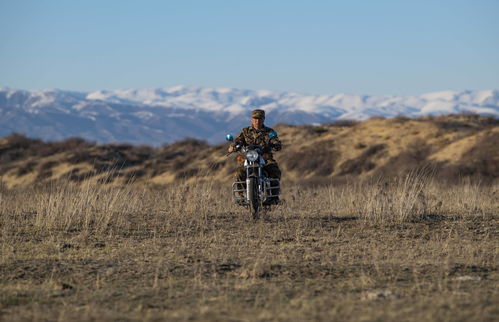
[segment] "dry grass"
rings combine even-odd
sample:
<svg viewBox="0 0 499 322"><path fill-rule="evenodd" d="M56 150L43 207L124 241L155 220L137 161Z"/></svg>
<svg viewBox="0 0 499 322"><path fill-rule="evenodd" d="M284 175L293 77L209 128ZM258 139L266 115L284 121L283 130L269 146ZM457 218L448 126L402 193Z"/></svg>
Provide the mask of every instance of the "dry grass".
<svg viewBox="0 0 499 322"><path fill-rule="evenodd" d="M156 186L131 185L110 187L87 183L77 186L68 182L46 187L10 189L0 188L0 232L1 236L0 279L0 320L178 320L245 321L366 320L419 321L423 320L476 321L493 320L499 318L498 269L498 187L465 182L455 186L442 186L426 172L414 172L406 177L385 181L381 179L315 188L285 187L284 192L286 203L257 222L229 201L228 187L211 184Z"/></svg>

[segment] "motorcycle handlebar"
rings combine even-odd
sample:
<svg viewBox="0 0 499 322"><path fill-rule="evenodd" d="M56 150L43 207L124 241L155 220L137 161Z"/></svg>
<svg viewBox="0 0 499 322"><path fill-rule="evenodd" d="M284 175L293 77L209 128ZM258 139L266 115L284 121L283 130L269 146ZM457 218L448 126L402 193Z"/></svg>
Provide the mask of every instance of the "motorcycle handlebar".
<svg viewBox="0 0 499 322"><path fill-rule="evenodd" d="M227 153L227 156L233 153L234 152L238 152L242 150L244 151L242 152L246 152L246 151L251 149L258 150L259 153L262 153L263 149L263 147L259 145L243 145L237 144L236 146L235 144L233 151ZM245 151L242 149L246 148Z"/></svg>

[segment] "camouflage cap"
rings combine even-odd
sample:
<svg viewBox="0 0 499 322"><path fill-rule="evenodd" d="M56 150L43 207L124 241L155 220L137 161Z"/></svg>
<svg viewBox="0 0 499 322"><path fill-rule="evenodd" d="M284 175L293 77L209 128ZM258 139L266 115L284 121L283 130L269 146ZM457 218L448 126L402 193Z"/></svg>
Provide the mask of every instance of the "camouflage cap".
<svg viewBox="0 0 499 322"><path fill-rule="evenodd" d="M265 117L265 111L260 109L257 109L253 110L251 114L252 116L252 118L260 118L264 119Z"/></svg>

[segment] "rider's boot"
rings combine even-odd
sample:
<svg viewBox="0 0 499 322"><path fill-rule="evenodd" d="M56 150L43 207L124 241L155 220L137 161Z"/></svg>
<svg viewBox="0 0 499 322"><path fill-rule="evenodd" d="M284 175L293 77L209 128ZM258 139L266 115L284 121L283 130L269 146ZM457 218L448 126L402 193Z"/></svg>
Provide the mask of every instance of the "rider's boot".
<svg viewBox="0 0 499 322"><path fill-rule="evenodd" d="M263 204L267 206L271 205L275 205L280 204L280 200L278 196L276 197L271 197L266 200L265 200Z"/></svg>

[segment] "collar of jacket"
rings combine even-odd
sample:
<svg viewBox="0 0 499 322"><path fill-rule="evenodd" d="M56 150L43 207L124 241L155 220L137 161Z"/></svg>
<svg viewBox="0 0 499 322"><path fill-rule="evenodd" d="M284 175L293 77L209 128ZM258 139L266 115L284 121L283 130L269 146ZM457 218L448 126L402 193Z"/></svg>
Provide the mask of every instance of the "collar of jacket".
<svg viewBox="0 0 499 322"><path fill-rule="evenodd" d="M250 130L257 132L256 133L267 132L271 129L265 126L261 129L255 129L251 124L249 127Z"/></svg>

